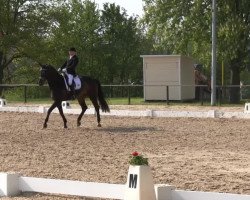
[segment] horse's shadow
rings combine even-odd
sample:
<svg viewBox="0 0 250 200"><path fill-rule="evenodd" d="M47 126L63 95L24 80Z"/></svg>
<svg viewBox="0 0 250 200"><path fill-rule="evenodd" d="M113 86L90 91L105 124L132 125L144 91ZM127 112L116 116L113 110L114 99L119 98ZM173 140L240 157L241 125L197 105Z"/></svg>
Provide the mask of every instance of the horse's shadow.
<svg viewBox="0 0 250 200"><path fill-rule="evenodd" d="M141 127L137 126L139 127L104 127L96 129L96 130L100 132L111 133L134 133L148 131L154 131L158 130L154 127Z"/></svg>

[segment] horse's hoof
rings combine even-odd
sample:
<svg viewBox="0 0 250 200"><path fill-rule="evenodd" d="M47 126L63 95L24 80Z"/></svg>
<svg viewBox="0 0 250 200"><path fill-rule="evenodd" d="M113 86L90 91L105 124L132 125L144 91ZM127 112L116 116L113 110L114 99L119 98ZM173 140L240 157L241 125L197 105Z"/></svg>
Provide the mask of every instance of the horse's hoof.
<svg viewBox="0 0 250 200"><path fill-rule="evenodd" d="M69 127L65 126L63 127L66 129Z"/></svg>
<svg viewBox="0 0 250 200"><path fill-rule="evenodd" d="M43 129L46 129L47 128L47 124L44 124L43 127Z"/></svg>
<svg viewBox="0 0 250 200"><path fill-rule="evenodd" d="M81 122L77 122L77 126L78 128L81 124Z"/></svg>
<svg viewBox="0 0 250 200"><path fill-rule="evenodd" d="M101 127L101 124L98 124L98 127Z"/></svg>

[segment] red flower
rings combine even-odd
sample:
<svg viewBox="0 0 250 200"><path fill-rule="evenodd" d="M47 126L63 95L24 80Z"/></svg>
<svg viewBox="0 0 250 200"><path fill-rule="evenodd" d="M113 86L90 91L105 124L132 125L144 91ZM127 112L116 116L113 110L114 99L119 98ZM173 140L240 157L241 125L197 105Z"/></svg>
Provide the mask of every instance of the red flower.
<svg viewBox="0 0 250 200"><path fill-rule="evenodd" d="M135 152L132 153L133 156L138 156L139 154L139 153L135 151Z"/></svg>

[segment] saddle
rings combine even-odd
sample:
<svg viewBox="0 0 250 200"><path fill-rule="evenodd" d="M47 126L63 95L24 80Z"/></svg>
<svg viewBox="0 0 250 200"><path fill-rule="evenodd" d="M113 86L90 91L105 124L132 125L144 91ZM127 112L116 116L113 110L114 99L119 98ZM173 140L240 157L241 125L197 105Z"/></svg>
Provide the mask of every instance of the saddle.
<svg viewBox="0 0 250 200"><path fill-rule="evenodd" d="M81 81L79 76L77 75L73 78L73 82L72 84L74 85L74 89L77 90L79 90L81 87ZM67 91L71 91L71 90L68 83L68 75L65 73L60 74L62 75L64 80Z"/></svg>

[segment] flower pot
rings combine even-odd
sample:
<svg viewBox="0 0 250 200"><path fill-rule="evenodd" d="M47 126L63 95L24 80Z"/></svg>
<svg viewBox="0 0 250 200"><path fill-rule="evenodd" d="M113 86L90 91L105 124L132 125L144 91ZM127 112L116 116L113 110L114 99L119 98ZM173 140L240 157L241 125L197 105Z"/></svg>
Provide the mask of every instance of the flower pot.
<svg viewBox="0 0 250 200"><path fill-rule="evenodd" d="M125 195L124 200L156 200L156 198L153 181L151 169L150 167L146 165L142 165L136 166L131 165L129 166Z"/></svg>

